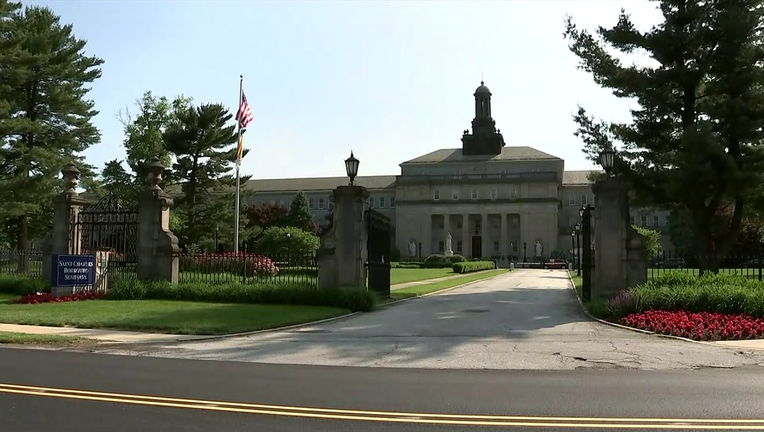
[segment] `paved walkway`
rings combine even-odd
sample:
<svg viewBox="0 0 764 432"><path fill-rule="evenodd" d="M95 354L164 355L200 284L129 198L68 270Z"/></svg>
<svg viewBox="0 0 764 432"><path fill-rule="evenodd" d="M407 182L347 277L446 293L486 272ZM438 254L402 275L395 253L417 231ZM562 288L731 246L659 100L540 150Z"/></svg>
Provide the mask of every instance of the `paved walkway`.
<svg viewBox="0 0 764 432"><path fill-rule="evenodd" d="M56 327L40 326L5 324L0 324L0 332L7 332L69 336L81 337L111 342L132 343L138 342L142 343L187 341L207 338L210 336L177 335L169 334L148 333L112 330L88 329L84 329L68 327Z"/></svg>
<svg viewBox="0 0 764 432"><path fill-rule="evenodd" d="M686 342L616 328L592 321L583 314L570 288L566 270L517 270L503 275L440 294L413 300L377 311L331 322L294 329L228 339L129 347L104 352L168 357L269 363L418 368L481 369L577 369L581 368L688 369L707 367L733 367L749 365L764 365L764 353L748 349L731 349L717 345Z"/></svg>

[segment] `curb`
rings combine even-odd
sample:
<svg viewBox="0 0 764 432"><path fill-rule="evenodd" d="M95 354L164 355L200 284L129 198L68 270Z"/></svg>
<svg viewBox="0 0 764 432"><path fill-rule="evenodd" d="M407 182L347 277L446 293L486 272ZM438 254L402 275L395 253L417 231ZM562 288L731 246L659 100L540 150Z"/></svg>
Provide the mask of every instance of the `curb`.
<svg viewBox="0 0 764 432"><path fill-rule="evenodd" d="M584 314L590 319L599 323L613 327L638 333L656 336L662 338L676 340L698 344L723 348L732 349L740 351L746 349L744 348L731 346L720 345L713 342L703 341L699 341L687 338L671 335L660 334L655 332L631 327L598 318L592 315L584 305L576 289L569 271L568 272L568 279L571 288Z"/></svg>

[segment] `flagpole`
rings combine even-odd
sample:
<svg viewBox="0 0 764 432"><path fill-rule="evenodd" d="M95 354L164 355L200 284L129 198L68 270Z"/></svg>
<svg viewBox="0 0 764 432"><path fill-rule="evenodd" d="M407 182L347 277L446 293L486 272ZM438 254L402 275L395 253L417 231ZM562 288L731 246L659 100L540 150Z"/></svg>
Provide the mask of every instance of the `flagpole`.
<svg viewBox="0 0 764 432"><path fill-rule="evenodd" d="M240 160L237 153L236 172L236 187L235 210L235 220L234 243L234 251L236 255L238 255L239 249L239 239L240 207ZM240 80L239 103L237 109L241 109L243 89L243 75L240 75ZM240 117L237 121L238 136L237 147L241 142L241 121Z"/></svg>

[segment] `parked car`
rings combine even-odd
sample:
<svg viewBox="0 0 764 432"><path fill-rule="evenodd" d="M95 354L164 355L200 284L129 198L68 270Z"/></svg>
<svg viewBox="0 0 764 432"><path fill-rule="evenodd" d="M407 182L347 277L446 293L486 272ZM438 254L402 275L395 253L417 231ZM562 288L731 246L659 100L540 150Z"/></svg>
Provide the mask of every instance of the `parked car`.
<svg viewBox="0 0 764 432"><path fill-rule="evenodd" d="M660 268L675 268L679 269L683 268L687 268L687 264L683 258L669 258L663 259L657 258L653 260L653 267Z"/></svg>
<svg viewBox="0 0 764 432"><path fill-rule="evenodd" d="M569 265L568 261L564 259L550 259L550 260L544 263L544 268L547 269L568 269Z"/></svg>

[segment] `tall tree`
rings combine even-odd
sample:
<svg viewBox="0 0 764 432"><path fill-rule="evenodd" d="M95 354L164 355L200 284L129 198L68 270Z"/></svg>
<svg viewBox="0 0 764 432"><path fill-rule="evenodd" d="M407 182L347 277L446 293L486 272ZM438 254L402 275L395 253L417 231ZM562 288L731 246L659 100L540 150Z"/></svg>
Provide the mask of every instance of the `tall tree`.
<svg viewBox="0 0 764 432"><path fill-rule="evenodd" d="M135 182L135 177L125 169L121 160L115 159L106 163L102 171L100 180L102 184L102 188L105 193L110 194L118 198L125 203L136 203L140 189Z"/></svg>
<svg viewBox="0 0 764 432"><path fill-rule="evenodd" d="M233 221L235 179L230 173L236 158L237 146L237 137L234 124L229 124L232 116L222 104L204 104L199 106L180 109L177 114L178 122L170 125L164 133L163 138L166 148L174 158L173 171L183 195L176 200L176 211L182 216L184 229L179 235L186 245L197 244L201 241L214 235L215 226L222 221ZM241 182L246 182L249 177L243 177Z"/></svg>
<svg viewBox="0 0 764 432"><path fill-rule="evenodd" d="M9 43L13 46L10 51L4 51L3 58L10 52L11 69L0 68L5 88L3 94L7 97L4 110L8 113L2 127L3 139L0 151L1 171L5 177L0 192L5 221L12 231L13 242L16 247L27 247L30 239L42 237L50 226L51 199L60 186L59 175L61 168L68 163L75 163L86 178L92 177L92 167L86 164L80 153L100 140L100 134L90 121L98 113L93 109L94 103L86 98L89 89L88 85L100 77L102 60L85 54L86 41L74 37L72 25L62 25L59 18L50 9L42 7L27 7L23 12L15 13L10 5L10 19L0 19L3 47ZM4 2L2 6L7 18L10 3Z"/></svg>
<svg viewBox="0 0 764 432"><path fill-rule="evenodd" d="M619 156L615 171L632 189L639 204L687 211L693 218L695 255L713 257L726 254L739 231L748 199L761 190L764 154L761 145L764 120L764 51L761 44L762 0L728 0L723 2L694 0L663 0L658 2L664 21L644 32L637 30L624 10L613 28L599 27L594 35L575 26L569 17L566 23L565 37L571 41L570 49L580 59L580 68L592 74L596 83L611 90L618 98L635 98L639 106L631 110L631 123L607 123L590 116L581 106L574 118L578 126L576 133L584 142L584 152L593 161L603 149L617 149ZM652 58L657 65L626 65L611 52L618 51L624 54L643 53ZM730 205L734 213L722 231L717 230L719 209ZM718 269L718 259L700 260L701 271Z"/></svg>
<svg viewBox="0 0 764 432"><path fill-rule="evenodd" d="M310 210L308 198L304 192L298 192L295 196L291 203L288 215L288 221L289 225L304 230L313 232L314 230L312 211Z"/></svg>

